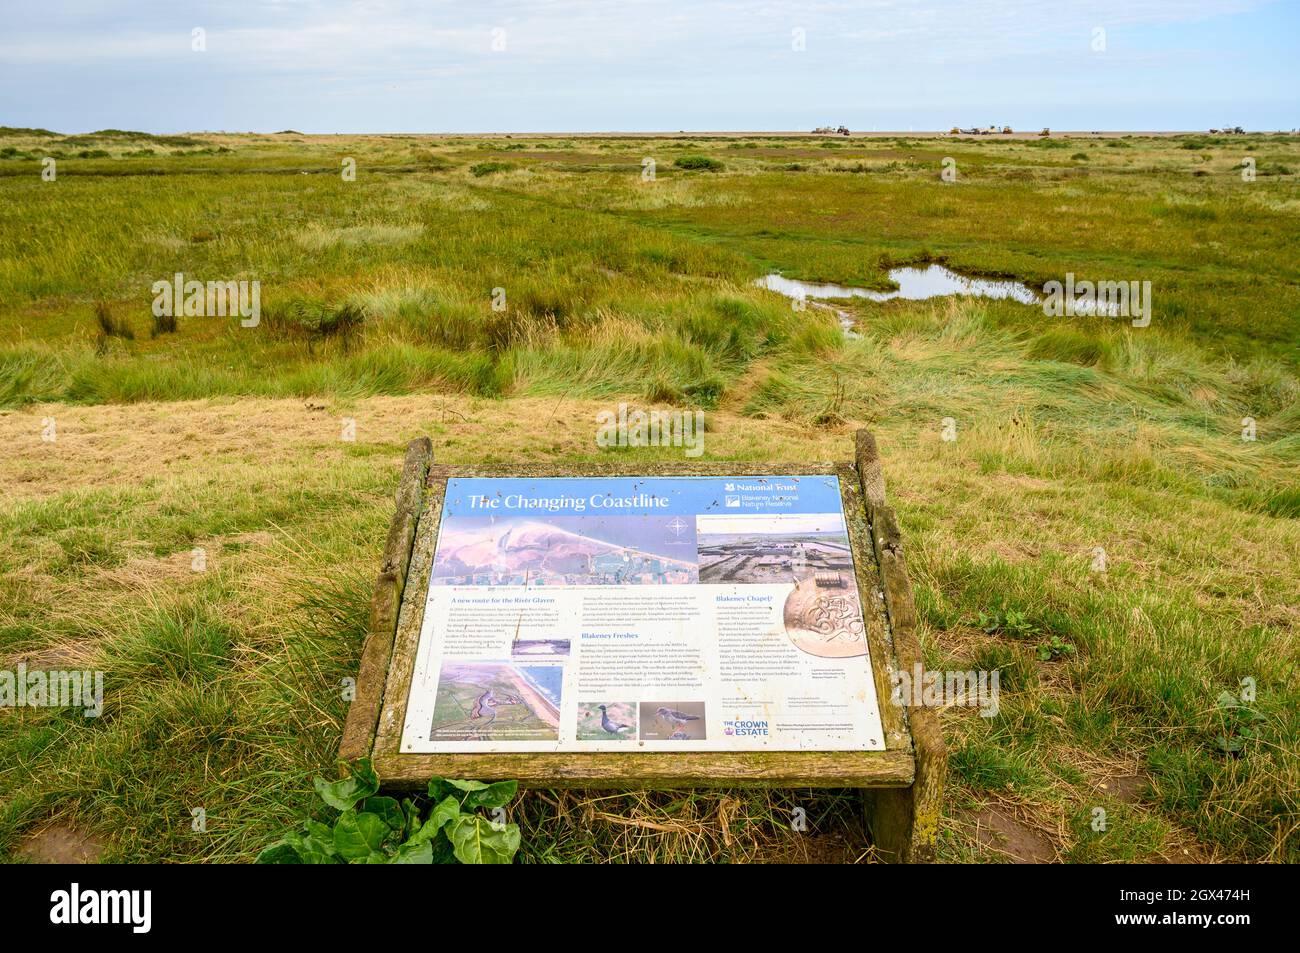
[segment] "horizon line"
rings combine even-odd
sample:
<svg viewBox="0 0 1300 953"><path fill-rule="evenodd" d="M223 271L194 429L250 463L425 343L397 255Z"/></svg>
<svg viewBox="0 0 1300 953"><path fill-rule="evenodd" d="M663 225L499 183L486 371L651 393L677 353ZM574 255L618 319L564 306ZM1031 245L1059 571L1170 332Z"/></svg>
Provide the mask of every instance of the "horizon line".
<svg viewBox="0 0 1300 953"><path fill-rule="evenodd" d="M186 135L247 135L274 136L289 135L322 137L343 136L403 136L418 137L463 136L486 137L513 136L540 138L576 136L631 137L730 136L754 136L811 137L839 139L908 136L955 136L1001 138L1042 137L1042 130L1026 129L1006 133L952 132L948 129L851 130L848 135L808 130L766 129L621 130L575 130L553 131L519 130L342 131L312 132L290 128L272 131L248 130L179 129L160 132L112 127L86 131L62 132L42 127L0 126L11 131L37 130L61 137L94 135L106 132L136 133L153 136ZM1228 132L1232 127L1221 129L1056 129L1041 127L1049 130L1049 135L1112 136L1156 136L1197 135ZM1290 135L1300 133L1300 128L1286 129L1247 129L1236 135Z"/></svg>

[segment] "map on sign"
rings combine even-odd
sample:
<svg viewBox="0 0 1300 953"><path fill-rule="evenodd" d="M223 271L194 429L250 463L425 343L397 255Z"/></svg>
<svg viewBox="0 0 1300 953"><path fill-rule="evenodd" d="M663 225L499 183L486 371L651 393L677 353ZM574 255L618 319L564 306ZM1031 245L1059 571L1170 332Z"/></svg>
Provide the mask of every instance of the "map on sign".
<svg viewBox="0 0 1300 953"><path fill-rule="evenodd" d="M404 752L884 750L884 742L838 477L805 475L755 477L449 478L402 739Z"/></svg>

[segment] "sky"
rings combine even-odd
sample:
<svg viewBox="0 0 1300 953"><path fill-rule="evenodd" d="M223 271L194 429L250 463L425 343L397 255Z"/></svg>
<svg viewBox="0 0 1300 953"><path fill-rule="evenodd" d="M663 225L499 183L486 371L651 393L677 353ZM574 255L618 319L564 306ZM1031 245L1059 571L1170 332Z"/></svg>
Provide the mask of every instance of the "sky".
<svg viewBox="0 0 1300 953"><path fill-rule="evenodd" d="M1019 130L1198 130L1227 125L1263 130L1300 128L1300 0L581 0L45 0L37 4L0 0L0 125L43 127L66 133L115 128L153 132L222 131L337 133L387 132L784 131L843 124L854 130L945 130L953 126L1009 125Z"/></svg>

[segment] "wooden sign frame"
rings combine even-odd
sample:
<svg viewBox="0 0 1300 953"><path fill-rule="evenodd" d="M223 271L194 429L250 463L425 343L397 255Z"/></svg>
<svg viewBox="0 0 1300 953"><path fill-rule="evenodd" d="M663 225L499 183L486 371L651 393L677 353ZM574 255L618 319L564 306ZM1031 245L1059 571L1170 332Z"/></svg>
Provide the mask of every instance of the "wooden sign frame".
<svg viewBox="0 0 1300 953"><path fill-rule="evenodd" d="M423 788L431 776L491 780L513 778L524 787L621 789L767 786L861 788L867 792L869 819L877 845L886 856L903 861L933 859L946 757L935 711L891 704L895 671L910 671L922 661L910 584L907 576L896 517L885 501L883 473L873 436L862 429L855 436L855 461L771 465L720 461L647 464L449 466L433 464L431 442L425 437L410 443L397 493L397 503L371 608L371 627L362 650L355 695L344 728L339 757L348 761L369 755L386 788ZM515 478L648 476L652 477L829 475L839 479L886 747L881 751L593 752L402 753L400 745L448 478L457 477Z"/></svg>

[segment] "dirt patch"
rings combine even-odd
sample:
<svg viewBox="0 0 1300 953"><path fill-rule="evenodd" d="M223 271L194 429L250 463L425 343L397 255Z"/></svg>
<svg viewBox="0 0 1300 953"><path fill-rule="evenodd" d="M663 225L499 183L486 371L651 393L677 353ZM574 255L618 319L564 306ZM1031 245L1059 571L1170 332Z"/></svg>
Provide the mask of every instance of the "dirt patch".
<svg viewBox="0 0 1300 953"><path fill-rule="evenodd" d="M1159 793L1152 793L1156 783L1138 756L1108 757L1075 748L1062 750L1063 759L1085 774L1085 783L1096 795L1131 806L1142 815L1158 815L1151 805L1159 800ZM1224 862L1230 859L1216 848L1202 843L1189 831L1173 823L1171 818L1165 817L1164 821L1171 826L1164 842L1149 857L1141 858L1144 863L1203 864Z"/></svg>
<svg viewBox="0 0 1300 953"><path fill-rule="evenodd" d="M103 839L63 822L57 822L25 839L17 849L15 856L30 863L51 864L85 864L97 862L107 848L107 844Z"/></svg>
<svg viewBox="0 0 1300 953"><path fill-rule="evenodd" d="M1171 864L1184 864L1201 865L1220 862L1216 857L1202 849L1199 845L1191 844L1185 846L1174 845L1163 850L1158 857L1159 861Z"/></svg>
<svg viewBox="0 0 1300 953"><path fill-rule="evenodd" d="M959 821L969 829L974 840L982 849L1004 856L1014 863L1034 864L1055 862L1058 858L1058 850L1052 839L1043 831L1030 826L1025 820L1015 815L1010 808L1000 805L986 805L978 810L966 813Z"/></svg>
<svg viewBox="0 0 1300 953"><path fill-rule="evenodd" d="M1138 757L1109 757L1075 748L1062 750L1062 755L1068 763L1085 774L1088 783L1097 793L1127 804L1141 803L1143 795L1151 783L1151 776L1144 770Z"/></svg>
<svg viewBox="0 0 1300 953"><path fill-rule="evenodd" d="M1099 789L1120 801L1126 803L1137 803L1150 782L1149 776L1140 772L1104 778L1097 783Z"/></svg>

